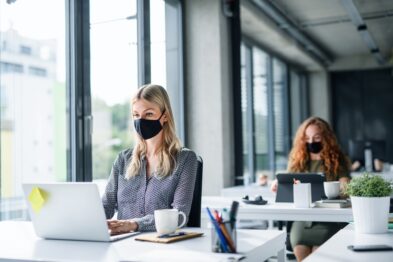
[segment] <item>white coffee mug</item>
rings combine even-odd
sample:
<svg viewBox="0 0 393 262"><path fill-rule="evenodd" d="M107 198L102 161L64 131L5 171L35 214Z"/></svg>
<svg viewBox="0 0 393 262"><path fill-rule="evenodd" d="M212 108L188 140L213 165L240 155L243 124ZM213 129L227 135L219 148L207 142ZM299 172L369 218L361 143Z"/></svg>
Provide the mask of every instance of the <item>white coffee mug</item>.
<svg viewBox="0 0 393 262"><path fill-rule="evenodd" d="M340 193L340 182L338 181L330 181L328 182L324 182L324 191L327 198L332 199L338 197Z"/></svg>
<svg viewBox="0 0 393 262"><path fill-rule="evenodd" d="M156 230L159 234L167 234L175 232L178 228L180 228L184 226L186 222L186 217L185 213L176 209L159 209L161 210L156 210L154 211L154 215ZM180 226L179 225L179 215L181 215L183 219L183 220Z"/></svg>

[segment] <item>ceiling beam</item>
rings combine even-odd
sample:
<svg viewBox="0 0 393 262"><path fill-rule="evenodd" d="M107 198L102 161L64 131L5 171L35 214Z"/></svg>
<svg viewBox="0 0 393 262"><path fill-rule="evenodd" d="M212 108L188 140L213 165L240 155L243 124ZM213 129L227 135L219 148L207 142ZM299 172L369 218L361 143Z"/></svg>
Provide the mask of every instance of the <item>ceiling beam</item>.
<svg viewBox="0 0 393 262"><path fill-rule="evenodd" d="M328 66L333 63L333 59L331 55L327 51L322 48L313 40L302 31L301 28L292 21L280 10L269 1L267 0L251 0L252 3L265 14L293 39L305 50L320 63L324 66Z"/></svg>
<svg viewBox="0 0 393 262"><path fill-rule="evenodd" d="M329 17L325 17L316 19L303 21L299 22L299 24L303 30L311 27L323 26L328 25L345 23L349 22L352 23L352 20L346 15L344 16ZM371 20L376 20L389 18L393 17L393 9L390 10L378 11L376 12L364 13L363 12L362 17L364 21Z"/></svg>
<svg viewBox="0 0 393 262"><path fill-rule="evenodd" d="M378 62L380 65L384 65L386 61L385 60L383 56L382 56L378 47L370 33L358 9L355 5L353 1L354 0L341 0L341 3L353 23L357 29L363 40L374 57Z"/></svg>

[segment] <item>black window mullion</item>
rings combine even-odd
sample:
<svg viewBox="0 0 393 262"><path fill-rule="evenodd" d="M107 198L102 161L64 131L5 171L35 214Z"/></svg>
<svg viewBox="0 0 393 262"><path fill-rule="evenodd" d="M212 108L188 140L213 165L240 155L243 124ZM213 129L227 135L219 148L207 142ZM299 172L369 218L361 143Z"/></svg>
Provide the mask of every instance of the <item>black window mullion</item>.
<svg viewBox="0 0 393 262"><path fill-rule="evenodd" d="M234 130L234 139L235 143L234 146L235 170L235 178L239 177L243 177L243 148L242 125L241 91L241 56L240 52L241 46L241 40L242 36L241 32L240 13L240 0L233 0L231 6L232 4L232 15L228 18L230 30L231 56L231 71L232 75L231 76L233 100L233 112L234 122L233 126Z"/></svg>
<svg viewBox="0 0 393 262"><path fill-rule="evenodd" d="M290 77L289 79L290 72L289 68L285 63L284 68L285 72L284 75L285 75L283 83L283 118L284 140L284 154L288 154L291 147L291 140L290 136L291 132L291 128L290 121L291 121L290 114L290 104L289 93L289 89Z"/></svg>
<svg viewBox="0 0 393 262"><path fill-rule="evenodd" d="M302 121L308 117L309 115L310 110L309 107L309 100L310 100L309 96L308 85L308 81L307 77L303 72L300 76L301 82L300 80L301 96L301 117Z"/></svg>
<svg viewBox="0 0 393 262"><path fill-rule="evenodd" d="M268 108L268 148L269 164L269 168L273 173L274 175L275 171L275 138L274 115L274 96L273 77L274 79L273 70L273 60L272 56L269 56L267 60L267 86Z"/></svg>
<svg viewBox="0 0 393 262"><path fill-rule="evenodd" d="M67 12L66 17L66 24L67 72L67 104L69 137L69 141L67 176L67 181L92 181L92 175L91 137L92 129L91 102L90 87L90 71L89 28L89 1L70 0L66 2L66 8Z"/></svg>
<svg viewBox="0 0 393 262"><path fill-rule="evenodd" d="M150 0L137 0L137 41L138 63L138 85L141 86L147 84L151 82L151 61L150 38Z"/></svg>

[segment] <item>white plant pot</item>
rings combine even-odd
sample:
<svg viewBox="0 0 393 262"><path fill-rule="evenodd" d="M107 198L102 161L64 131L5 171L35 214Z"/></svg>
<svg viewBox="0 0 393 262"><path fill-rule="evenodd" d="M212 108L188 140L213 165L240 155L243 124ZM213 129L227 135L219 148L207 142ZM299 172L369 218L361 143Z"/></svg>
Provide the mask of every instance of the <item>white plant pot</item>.
<svg viewBox="0 0 393 262"><path fill-rule="evenodd" d="M388 230L388 217L389 213L390 197L355 197L351 196L352 208L353 215L355 227L355 232L358 233L373 234L386 233Z"/></svg>

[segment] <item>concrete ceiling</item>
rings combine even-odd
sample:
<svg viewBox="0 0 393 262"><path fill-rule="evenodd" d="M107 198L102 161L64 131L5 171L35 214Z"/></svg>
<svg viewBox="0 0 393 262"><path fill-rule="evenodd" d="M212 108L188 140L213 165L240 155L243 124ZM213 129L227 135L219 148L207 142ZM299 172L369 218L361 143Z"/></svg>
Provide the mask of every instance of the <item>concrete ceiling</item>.
<svg viewBox="0 0 393 262"><path fill-rule="evenodd" d="M375 58L352 22L346 10L340 0L264 0L282 12L295 25L319 47L332 57L333 63L325 67L330 70L350 69L391 66L393 62L393 0L353 0L366 25L369 32L380 51L381 56L387 61L382 66ZM282 29L265 13L251 1L241 0L241 25L243 33L271 51L276 53L293 63L298 64L307 70L321 70L323 65L315 59L303 48Z"/></svg>

